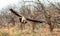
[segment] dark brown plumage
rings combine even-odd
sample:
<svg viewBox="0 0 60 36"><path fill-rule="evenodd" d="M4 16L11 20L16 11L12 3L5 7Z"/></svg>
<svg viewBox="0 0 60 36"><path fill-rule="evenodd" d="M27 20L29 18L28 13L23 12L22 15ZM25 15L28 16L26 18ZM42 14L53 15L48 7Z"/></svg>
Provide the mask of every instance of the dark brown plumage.
<svg viewBox="0 0 60 36"><path fill-rule="evenodd" d="M11 12L19 17L21 17L21 15L17 14L17 12L12 9L10 9Z"/></svg>
<svg viewBox="0 0 60 36"><path fill-rule="evenodd" d="M43 23L44 21L39 21L40 20L30 19L25 17L25 19L33 22ZM13 9L10 9L10 11L19 17L23 17L17 13L16 11L13 10ZM24 17L24 16L23 16Z"/></svg>
<svg viewBox="0 0 60 36"><path fill-rule="evenodd" d="M15 15L19 17L19 19L22 24L21 25L21 29L23 29L24 25L23 27L23 23L25 26L25 22L26 23L29 21L41 23L45 22L43 21L39 21L34 19L30 19L25 17L20 14L20 15L15 11L12 9L10 9L11 12L15 14ZM34 29L36 25L36 24L33 23L32 26L33 31Z"/></svg>

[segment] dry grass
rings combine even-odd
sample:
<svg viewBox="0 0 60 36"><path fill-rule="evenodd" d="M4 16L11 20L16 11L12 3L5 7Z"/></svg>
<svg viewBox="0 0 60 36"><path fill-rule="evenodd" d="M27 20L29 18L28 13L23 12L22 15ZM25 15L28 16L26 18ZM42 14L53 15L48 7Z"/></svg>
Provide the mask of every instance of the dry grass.
<svg viewBox="0 0 60 36"><path fill-rule="evenodd" d="M26 25L25 28L26 29L21 30L18 25L14 26L15 27L11 27L7 28L9 27L1 28L0 31L0 36L60 36L60 29L56 28L54 28L53 32L51 32L48 25L43 25L45 26L44 27L40 27L43 26L42 24L41 26L39 25L41 24L37 25L36 29L34 31L36 32L32 32L32 27ZM27 29L27 27L28 27L28 28Z"/></svg>

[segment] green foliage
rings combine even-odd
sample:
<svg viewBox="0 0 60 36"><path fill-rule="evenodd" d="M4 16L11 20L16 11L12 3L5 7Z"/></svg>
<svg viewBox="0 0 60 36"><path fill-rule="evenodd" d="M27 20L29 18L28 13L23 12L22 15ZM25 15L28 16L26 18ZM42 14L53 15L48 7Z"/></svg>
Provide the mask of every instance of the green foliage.
<svg viewBox="0 0 60 36"><path fill-rule="evenodd" d="M46 14L49 15L51 13L48 11L46 11Z"/></svg>
<svg viewBox="0 0 60 36"><path fill-rule="evenodd" d="M15 31L13 35L16 36L20 36L20 33L17 31Z"/></svg>
<svg viewBox="0 0 60 36"><path fill-rule="evenodd" d="M54 27L56 28L60 28L60 24L55 24Z"/></svg>

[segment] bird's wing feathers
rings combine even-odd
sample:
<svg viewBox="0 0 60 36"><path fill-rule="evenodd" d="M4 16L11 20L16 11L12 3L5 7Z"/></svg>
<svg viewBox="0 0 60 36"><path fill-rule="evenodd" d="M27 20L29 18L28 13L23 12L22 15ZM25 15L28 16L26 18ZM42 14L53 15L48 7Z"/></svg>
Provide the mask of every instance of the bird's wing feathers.
<svg viewBox="0 0 60 36"><path fill-rule="evenodd" d="M34 19L30 19L25 17L26 20L33 21L33 22L39 22L40 23L44 22L44 21L39 21ZM20 15L15 11L13 9L10 9L10 11L19 17L23 17ZM24 16L23 16L24 17Z"/></svg>
<svg viewBox="0 0 60 36"><path fill-rule="evenodd" d="M20 15L15 11L12 9L10 9L11 12L19 17L21 17L21 15Z"/></svg>

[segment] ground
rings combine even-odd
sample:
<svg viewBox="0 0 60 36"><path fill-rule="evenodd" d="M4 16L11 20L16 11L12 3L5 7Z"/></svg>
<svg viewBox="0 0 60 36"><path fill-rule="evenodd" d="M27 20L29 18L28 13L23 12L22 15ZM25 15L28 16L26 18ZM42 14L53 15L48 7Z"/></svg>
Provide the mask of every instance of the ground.
<svg viewBox="0 0 60 36"><path fill-rule="evenodd" d="M58 28L54 28L52 32L51 30L50 32L49 25L46 24L44 25L39 24L35 26L37 27L34 29L34 33L31 26L27 25L25 25L25 27L22 31L19 27L19 25L15 25L14 27L5 27L0 29L0 36L60 36L60 29Z"/></svg>

